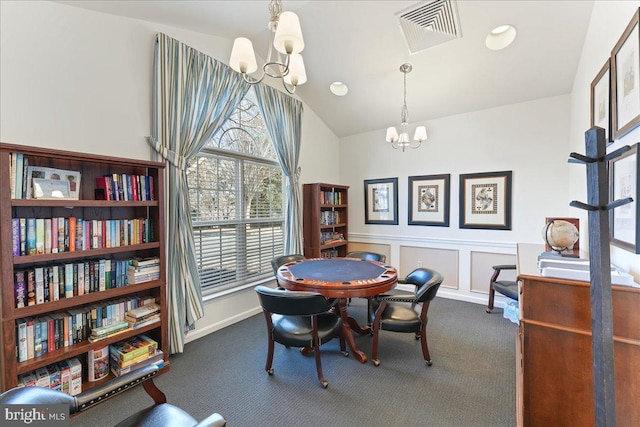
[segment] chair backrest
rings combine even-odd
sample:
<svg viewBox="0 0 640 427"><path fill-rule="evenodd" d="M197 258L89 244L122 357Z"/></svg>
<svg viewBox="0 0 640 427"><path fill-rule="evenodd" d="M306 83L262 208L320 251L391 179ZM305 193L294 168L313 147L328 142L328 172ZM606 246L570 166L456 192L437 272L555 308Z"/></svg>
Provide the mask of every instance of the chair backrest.
<svg viewBox="0 0 640 427"><path fill-rule="evenodd" d="M418 302L423 302L430 301L435 297L440 285L444 279L440 273L434 270L426 268L419 268L412 271L406 278L404 282L414 284L416 287L416 298Z"/></svg>
<svg viewBox="0 0 640 427"><path fill-rule="evenodd" d="M277 276L277 271L279 267L290 262L303 260L306 258L302 255L298 254L291 254L287 255L284 255L274 258L271 263L273 270L275 276Z"/></svg>
<svg viewBox="0 0 640 427"><path fill-rule="evenodd" d="M285 315L311 315L323 313L329 311L332 307L324 296L318 293L310 292L289 291L282 289L275 289L260 285L254 288L258 294L262 308L268 312Z"/></svg>
<svg viewBox="0 0 640 427"><path fill-rule="evenodd" d="M375 261L382 262L382 263L386 262L386 255L372 252L362 251L351 251L346 254L345 257L352 258L356 258L364 260Z"/></svg>

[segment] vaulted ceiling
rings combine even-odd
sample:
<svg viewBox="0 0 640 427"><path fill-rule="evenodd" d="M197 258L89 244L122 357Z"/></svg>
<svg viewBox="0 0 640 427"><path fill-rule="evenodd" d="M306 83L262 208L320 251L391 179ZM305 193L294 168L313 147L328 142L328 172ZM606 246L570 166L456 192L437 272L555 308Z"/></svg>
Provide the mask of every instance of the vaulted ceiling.
<svg viewBox="0 0 640 427"><path fill-rule="evenodd" d="M459 0L455 3L461 37L438 44L411 55L396 13L420 4L428 4L434 1L282 1L282 9L294 11L299 16L305 41L304 58L308 79L295 93L340 137L380 129L399 124L403 95L403 78L399 68L402 63L411 63L414 69L407 77L407 101L410 123L428 121L435 118L570 93L591 14L593 1L569 0L497 1ZM233 38L243 36L251 39L259 56L266 56L268 40L268 1L202 1L59 1L68 5L172 26L208 34L229 38L229 53ZM509 23L517 29L517 38L508 48L495 51L485 47L485 37L493 28ZM337 97L328 90L333 80L347 83L349 90L346 96ZM228 63L228 57L218 59Z"/></svg>

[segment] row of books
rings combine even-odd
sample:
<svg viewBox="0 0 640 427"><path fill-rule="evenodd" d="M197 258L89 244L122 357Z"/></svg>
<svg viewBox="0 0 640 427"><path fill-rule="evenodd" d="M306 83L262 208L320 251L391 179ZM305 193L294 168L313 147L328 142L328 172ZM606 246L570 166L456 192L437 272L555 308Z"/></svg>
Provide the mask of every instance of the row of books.
<svg viewBox="0 0 640 427"><path fill-rule="evenodd" d="M15 270L14 275L15 308L20 308L44 303L125 286L135 283L129 281L128 276L129 269L133 260L129 259L125 260L98 259L36 267L20 270Z"/></svg>
<svg viewBox="0 0 640 427"><path fill-rule="evenodd" d="M80 181L81 175L79 171L65 170L33 165L29 165L29 160L21 153L10 153L10 194L12 199L53 198L79 199ZM53 195L44 193L39 195L34 192L34 182L63 184L63 186L57 185L56 189L64 188L59 194Z"/></svg>
<svg viewBox="0 0 640 427"><path fill-rule="evenodd" d="M160 304L154 303L150 303L128 311L125 315L125 320L131 328L136 329L158 321L160 320L161 310Z"/></svg>
<svg viewBox="0 0 640 427"><path fill-rule="evenodd" d="M338 191L333 192L331 191L323 191L321 192L320 193L320 199L321 204L331 204L338 205L343 204L343 200L342 199L343 193Z"/></svg>
<svg viewBox="0 0 640 427"><path fill-rule="evenodd" d="M127 201L147 201L155 199L155 193L153 177L146 175L138 175L119 173L114 173L106 176L96 178L96 188L103 191L96 193L98 199L104 200Z"/></svg>
<svg viewBox="0 0 640 427"><path fill-rule="evenodd" d="M38 218L12 218L12 256L18 256L68 252L125 246L150 242L154 240L153 220L148 218L101 220L85 220L76 217Z"/></svg>
<svg viewBox="0 0 640 427"><path fill-rule="evenodd" d="M342 233L334 232L321 232L321 243L322 245L332 243L343 241L344 241L344 236Z"/></svg>
<svg viewBox="0 0 640 427"><path fill-rule="evenodd" d="M147 304L155 303L155 297L136 297L122 298L66 311L38 317L29 317L16 320L16 338L17 347L16 352L18 362L23 362L62 348L68 347L84 341L96 341L106 338L129 328L127 323L126 328L99 334L93 332L121 322L125 322L126 312Z"/></svg>
<svg viewBox="0 0 640 427"><path fill-rule="evenodd" d="M79 395L82 391L82 365L78 358L74 357L51 364L23 374L19 375L18 380L18 386L23 387L36 386L48 388L66 393L72 396Z"/></svg>
<svg viewBox="0 0 640 427"><path fill-rule="evenodd" d="M320 257L323 258L331 258L338 257L339 255L338 250L334 248L335 249L331 249L323 250L320 252Z"/></svg>
<svg viewBox="0 0 640 427"><path fill-rule="evenodd" d="M343 213L340 211L322 211L320 219L320 225L329 225L340 224L346 221L343 217Z"/></svg>

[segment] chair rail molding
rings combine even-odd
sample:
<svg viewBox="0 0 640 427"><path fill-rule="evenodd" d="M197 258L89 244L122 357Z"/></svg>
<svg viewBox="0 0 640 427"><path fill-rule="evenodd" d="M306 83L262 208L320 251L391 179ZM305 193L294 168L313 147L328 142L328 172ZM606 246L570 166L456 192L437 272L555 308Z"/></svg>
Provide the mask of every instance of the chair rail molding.
<svg viewBox="0 0 640 427"><path fill-rule="evenodd" d="M482 248L489 249L493 252L500 253L511 254L515 255L517 250L517 242L506 242L486 241L462 239L446 239L429 237L413 236L391 235L356 233L349 233L349 241L361 243L385 243L401 245L411 244L420 247L438 248L447 249L458 248L456 249L465 248L471 250Z"/></svg>

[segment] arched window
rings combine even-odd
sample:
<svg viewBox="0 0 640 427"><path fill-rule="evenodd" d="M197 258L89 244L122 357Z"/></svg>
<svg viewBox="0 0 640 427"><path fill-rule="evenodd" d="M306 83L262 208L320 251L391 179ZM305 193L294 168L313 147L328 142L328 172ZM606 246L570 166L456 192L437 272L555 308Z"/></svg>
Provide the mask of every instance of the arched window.
<svg viewBox="0 0 640 427"><path fill-rule="evenodd" d="M196 257L199 269L203 294L247 285L273 276L270 261L284 252L283 175L258 106L250 99L254 91L250 91L231 116L189 165L187 173Z"/></svg>

